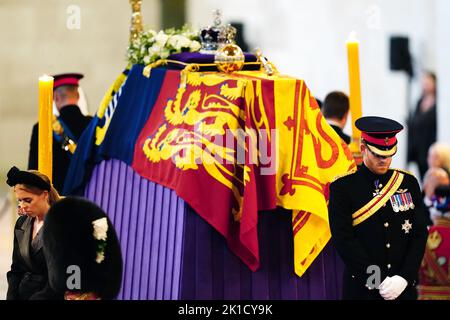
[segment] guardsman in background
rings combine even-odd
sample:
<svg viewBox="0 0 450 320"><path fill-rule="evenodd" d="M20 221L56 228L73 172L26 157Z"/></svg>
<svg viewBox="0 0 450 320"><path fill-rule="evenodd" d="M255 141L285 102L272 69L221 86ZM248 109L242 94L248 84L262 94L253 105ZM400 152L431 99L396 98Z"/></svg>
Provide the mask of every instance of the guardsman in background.
<svg viewBox="0 0 450 320"><path fill-rule="evenodd" d="M352 138L346 134L343 130L347 122L349 111L349 100L348 96L344 93L339 91L333 91L328 94L325 99L321 110L326 120L327 121L346 144L350 144Z"/></svg>
<svg viewBox="0 0 450 320"><path fill-rule="evenodd" d="M76 144L83 131L88 125L92 117L83 115L78 105L80 97L78 92L79 80L84 76L76 73L70 73L66 74L54 75L54 85L53 92L55 105L59 113L59 117L53 116L53 175L52 180L53 184L60 194L63 188L64 182L72 155L76 148ZM30 145L28 164L28 169L38 169L38 124L36 123L33 127Z"/></svg>
<svg viewBox="0 0 450 320"><path fill-rule="evenodd" d="M417 284L418 272L424 252L427 236L424 208L419 185L415 177L408 173L397 169L390 169L392 158L397 150L396 134L402 130L403 126L394 120L378 117L362 117L355 122L356 127L362 131L362 139L360 147L364 162L357 170L335 180L330 186L329 215L330 226L334 245L345 264L343 287L343 299L373 300L382 299L388 300L401 299L413 300L417 298Z"/></svg>

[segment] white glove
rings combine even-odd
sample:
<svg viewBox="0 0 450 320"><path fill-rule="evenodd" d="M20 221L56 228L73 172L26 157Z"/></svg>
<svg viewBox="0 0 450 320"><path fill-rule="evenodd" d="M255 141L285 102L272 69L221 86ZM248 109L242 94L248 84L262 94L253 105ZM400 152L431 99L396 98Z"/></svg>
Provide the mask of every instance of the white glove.
<svg viewBox="0 0 450 320"><path fill-rule="evenodd" d="M383 288L388 285L391 281L391 279L390 281L391 277L387 276L379 286L377 289L379 289L379 290Z"/></svg>
<svg viewBox="0 0 450 320"><path fill-rule="evenodd" d="M397 298L405 289L407 286L408 282L403 278L400 276L396 275L392 277L386 277L386 279L380 284L379 288L379 292L382 297L386 300L393 300Z"/></svg>

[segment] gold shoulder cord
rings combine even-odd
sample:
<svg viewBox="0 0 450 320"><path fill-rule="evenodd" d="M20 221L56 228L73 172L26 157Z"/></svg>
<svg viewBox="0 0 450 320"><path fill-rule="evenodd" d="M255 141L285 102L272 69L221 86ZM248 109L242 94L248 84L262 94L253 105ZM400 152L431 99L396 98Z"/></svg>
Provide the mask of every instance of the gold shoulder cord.
<svg viewBox="0 0 450 320"><path fill-rule="evenodd" d="M334 182L339 179L344 177L355 173L356 171L357 173L357 169L353 169L343 174L335 176L332 181L333 182Z"/></svg>

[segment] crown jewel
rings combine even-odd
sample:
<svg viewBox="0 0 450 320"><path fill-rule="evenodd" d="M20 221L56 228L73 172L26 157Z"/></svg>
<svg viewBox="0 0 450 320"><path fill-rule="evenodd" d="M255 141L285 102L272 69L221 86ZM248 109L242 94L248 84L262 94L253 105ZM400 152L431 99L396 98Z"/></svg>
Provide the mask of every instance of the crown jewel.
<svg viewBox="0 0 450 320"><path fill-rule="evenodd" d="M209 26L201 30L200 37L202 46L200 51L201 53L214 54L217 49L218 49L219 45L219 37L222 32L223 28L222 19L222 15L221 10L217 9L213 11L213 26Z"/></svg>

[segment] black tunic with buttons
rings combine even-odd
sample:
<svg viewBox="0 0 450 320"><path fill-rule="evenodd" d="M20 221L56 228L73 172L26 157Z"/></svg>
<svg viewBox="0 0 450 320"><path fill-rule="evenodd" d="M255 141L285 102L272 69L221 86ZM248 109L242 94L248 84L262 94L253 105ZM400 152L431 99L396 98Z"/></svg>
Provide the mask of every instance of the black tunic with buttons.
<svg viewBox="0 0 450 320"><path fill-rule="evenodd" d="M414 208L407 210L395 212L390 200L366 220L354 226L352 215L374 198L377 189L381 190L386 184L394 172L393 168L383 175L373 174L363 163L355 173L339 178L330 185L329 218L333 244L343 260L345 265L343 287L343 299L383 299L376 288L371 284L375 283L372 278L367 281L374 273L368 266L378 266L380 271L380 283L388 276L400 275L408 282L407 289L396 299L417 299L416 286L419 268L424 252L427 236L424 208L419 185L415 177L403 172L404 178L397 190L401 192L408 192L411 196Z"/></svg>
<svg viewBox="0 0 450 320"><path fill-rule="evenodd" d="M71 152L64 150L60 142L53 138L52 157L53 167L52 182L57 191L61 194L66 176L71 160ZM77 142L85 129L91 121L92 117L83 115L77 105L67 105L61 109L59 118L68 126L73 135L73 139ZM28 169L38 169L38 122L33 127L31 136L28 163Z"/></svg>

